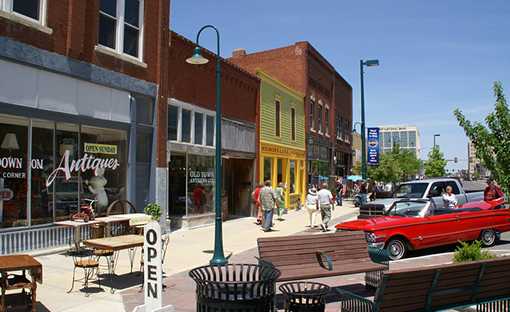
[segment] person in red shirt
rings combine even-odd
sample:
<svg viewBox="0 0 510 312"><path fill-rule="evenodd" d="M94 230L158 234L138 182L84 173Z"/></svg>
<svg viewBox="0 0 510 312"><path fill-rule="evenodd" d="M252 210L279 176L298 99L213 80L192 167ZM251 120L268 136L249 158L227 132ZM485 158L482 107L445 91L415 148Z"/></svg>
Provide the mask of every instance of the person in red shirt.
<svg viewBox="0 0 510 312"><path fill-rule="evenodd" d="M494 184L494 180L490 177L487 181L487 186L484 191L484 201L500 201L504 199L504 196L499 187Z"/></svg>
<svg viewBox="0 0 510 312"><path fill-rule="evenodd" d="M201 184L197 183L196 187L193 194L194 194L193 198L194 206L194 214L203 213L203 205L205 201L205 192L202 188Z"/></svg>
<svg viewBox="0 0 510 312"><path fill-rule="evenodd" d="M261 225L263 220L263 215L261 207L259 200L259 194L262 187L264 186L262 182L258 182L260 183L257 183L257 188L253 191L251 195L252 197L252 203L253 201L255 205L257 210L257 219L256 223L257 225Z"/></svg>

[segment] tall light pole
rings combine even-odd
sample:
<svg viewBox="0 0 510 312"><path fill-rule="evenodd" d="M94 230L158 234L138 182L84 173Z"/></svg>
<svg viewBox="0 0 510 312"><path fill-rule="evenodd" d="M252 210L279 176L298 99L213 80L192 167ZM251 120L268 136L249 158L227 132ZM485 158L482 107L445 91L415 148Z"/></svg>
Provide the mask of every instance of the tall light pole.
<svg viewBox="0 0 510 312"><path fill-rule="evenodd" d="M434 145L433 145L435 149L436 145L436 137L441 135L439 134L434 134L433 137Z"/></svg>
<svg viewBox="0 0 510 312"><path fill-rule="evenodd" d="M193 56L187 59L186 62L192 64L199 65L208 63L209 60L201 56L201 50L199 46L199 37L201 32L206 28L212 28L216 31L217 37L217 55L216 78L216 135L215 176L215 238L213 258L210 260L210 264L225 264L229 262L224 256L222 238L222 227L221 204L221 124L221 115L220 86L221 71L220 62L220 39L219 32L213 25L206 25L199 30L196 40L196 46L194 49Z"/></svg>
<svg viewBox="0 0 510 312"><path fill-rule="evenodd" d="M363 67L364 65L368 67L375 66L379 66L379 62L376 58L376 60L368 60L364 63L363 60L360 60L360 65L361 87L361 115L362 119L361 123L362 147L362 179L366 179L367 166L366 143L365 117L364 96L364 90Z"/></svg>

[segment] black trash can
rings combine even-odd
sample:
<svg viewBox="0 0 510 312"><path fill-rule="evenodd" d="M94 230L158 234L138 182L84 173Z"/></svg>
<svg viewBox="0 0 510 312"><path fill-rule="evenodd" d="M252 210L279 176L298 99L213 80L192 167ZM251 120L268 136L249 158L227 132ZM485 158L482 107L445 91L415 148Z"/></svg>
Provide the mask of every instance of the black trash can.
<svg viewBox="0 0 510 312"><path fill-rule="evenodd" d="M325 311L325 296L330 292L331 288L324 284L312 282L292 282L290 283L286 283L279 286L279 290L283 293L285 298L284 306L285 312L316 312Z"/></svg>
<svg viewBox="0 0 510 312"><path fill-rule="evenodd" d="M276 288L276 279L282 274L279 270L272 267L249 264L227 264L225 265L212 265L204 266L193 269L189 272L189 276L196 282L196 291L197 311L204 312L208 311L235 312L262 312L273 311Z"/></svg>

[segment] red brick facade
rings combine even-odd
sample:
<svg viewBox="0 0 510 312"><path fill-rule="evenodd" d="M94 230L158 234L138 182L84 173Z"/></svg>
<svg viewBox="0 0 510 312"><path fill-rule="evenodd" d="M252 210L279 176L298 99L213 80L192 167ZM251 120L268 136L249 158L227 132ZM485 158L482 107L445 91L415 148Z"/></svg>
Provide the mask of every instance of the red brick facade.
<svg viewBox="0 0 510 312"><path fill-rule="evenodd" d="M166 96L168 87L167 68L169 33L168 28L170 1L145 1L144 9L143 64L135 61L127 61L121 57L103 53L96 50L98 38L100 0L85 1L81 0L52 0L47 2L46 9L46 31L42 31L36 27L27 26L12 19L0 18L0 35L32 46L120 73L158 85L158 100L166 104ZM158 130L157 167L166 167L166 114L167 109L166 105L158 105L158 124L165 126Z"/></svg>
<svg viewBox="0 0 510 312"><path fill-rule="evenodd" d="M305 95L305 126L307 140L315 138L323 142L330 142L332 147L332 153L330 161L331 165L329 175L342 174L350 174L351 159L347 156L344 172L338 172L332 159L338 152L347 155L351 155L351 143L337 138L336 133L336 116L340 116L342 121L347 120L352 129L352 87L335 71L334 67L315 50L307 41L294 43L294 45L247 55L243 49L233 51L233 57L228 60L250 72L260 68L266 71ZM323 111L322 131L311 131L310 104L311 98L315 100L315 111L319 102L329 106L328 130L326 135ZM315 129L318 129L318 116L314 114Z"/></svg>

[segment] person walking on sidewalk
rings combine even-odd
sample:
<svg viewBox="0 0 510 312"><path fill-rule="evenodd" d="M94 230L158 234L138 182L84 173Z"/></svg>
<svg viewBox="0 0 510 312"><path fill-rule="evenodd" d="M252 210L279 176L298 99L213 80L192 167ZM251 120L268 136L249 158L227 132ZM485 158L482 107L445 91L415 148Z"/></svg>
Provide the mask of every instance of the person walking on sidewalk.
<svg viewBox="0 0 510 312"><path fill-rule="evenodd" d="M259 197L259 201L261 205L261 208L264 213L265 221L264 232L268 232L272 230L271 229L274 208L276 202L277 208L279 205L277 199L277 195L274 189L271 188L271 181L267 179L264 183L265 186L260 190Z"/></svg>
<svg viewBox="0 0 510 312"><path fill-rule="evenodd" d="M368 181L367 180L363 180L360 186L361 200L361 204L366 204L367 202L367 196L369 185Z"/></svg>
<svg viewBox="0 0 510 312"><path fill-rule="evenodd" d="M285 192L283 188L283 182L279 182L277 188L275 189L276 195L277 193L278 205L279 205L277 213L278 215L278 219L279 221L283 221L282 217L285 207Z"/></svg>
<svg viewBox="0 0 510 312"><path fill-rule="evenodd" d="M259 195L260 191L264 185L263 184L262 182L258 182L257 185L256 189L252 192L251 197L252 195L252 202L255 204L257 212L257 219L256 224L261 226L263 218L263 214L259 200Z"/></svg>
<svg viewBox="0 0 510 312"><path fill-rule="evenodd" d="M317 194L318 200L315 208L320 209L321 213L322 220L321 227L323 232L326 232L328 229L328 223L331 218L331 213L333 209L334 211L334 206L333 197L331 193L328 189L328 184L323 182L322 188Z"/></svg>
<svg viewBox="0 0 510 312"><path fill-rule="evenodd" d="M315 226L315 221L319 211L317 208L317 192L316 188L310 188L309 193L306 198L306 207L309 214L310 222L310 228L314 228Z"/></svg>
<svg viewBox="0 0 510 312"><path fill-rule="evenodd" d="M341 180L337 179L336 182L336 190L335 188L336 194L336 201L339 206L342 206L343 187Z"/></svg>

